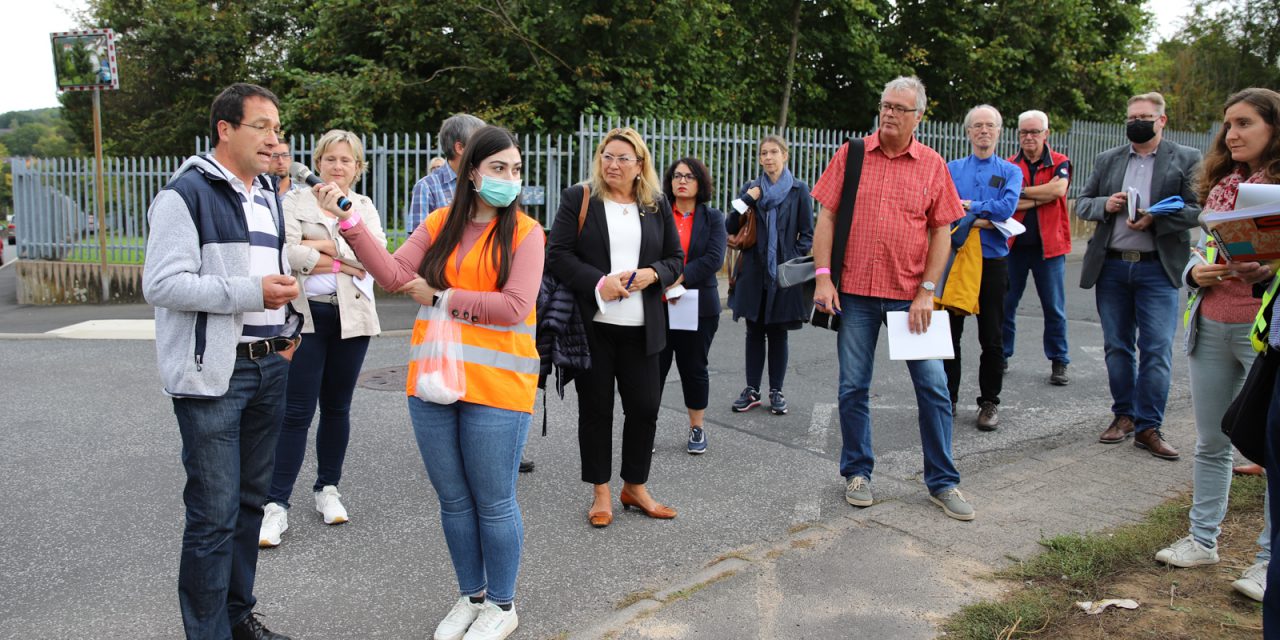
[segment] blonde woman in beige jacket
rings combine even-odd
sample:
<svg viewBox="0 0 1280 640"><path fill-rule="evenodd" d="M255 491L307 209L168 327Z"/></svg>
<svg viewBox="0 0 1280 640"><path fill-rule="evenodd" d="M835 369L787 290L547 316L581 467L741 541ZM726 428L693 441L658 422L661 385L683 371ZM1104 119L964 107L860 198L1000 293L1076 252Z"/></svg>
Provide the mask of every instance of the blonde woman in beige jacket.
<svg viewBox="0 0 1280 640"><path fill-rule="evenodd" d="M275 467L260 533L260 547L276 547L287 528L291 494L303 461L311 422L319 405L320 415L316 436L317 477L312 487L316 510L328 525L344 524L349 517L337 491L350 433L350 403L371 336L380 332L373 294L373 282L337 229L338 219L320 208L311 189L289 192L283 201L287 257L299 282L300 296L291 303L305 318L303 344L298 348L290 368L285 415L276 449ZM364 149L359 137L348 131L332 130L320 138L314 152L316 174L324 181L339 184L379 244L385 245L386 238L371 200L352 189L366 167Z"/></svg>

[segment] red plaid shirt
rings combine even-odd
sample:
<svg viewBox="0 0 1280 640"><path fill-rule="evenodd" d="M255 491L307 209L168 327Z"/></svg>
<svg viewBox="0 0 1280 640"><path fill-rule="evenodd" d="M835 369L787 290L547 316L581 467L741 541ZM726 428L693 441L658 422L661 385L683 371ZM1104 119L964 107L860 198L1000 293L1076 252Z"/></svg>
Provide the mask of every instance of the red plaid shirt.
<svg viewBox="0 0 1280 640"><path fill-rule="evenodd" d="M929 230L948 224L963 217L964 211L945 162L937 152L914 139L904 153L891 158L882 150L877 132L865 137L865 154L850 234L845 251L839 291L847 294L903 300L913 300L922 281L929 244ZM837 152L812 190L813 197L824 207L833 212L839 207L848 150L846 143Z"/></svg>

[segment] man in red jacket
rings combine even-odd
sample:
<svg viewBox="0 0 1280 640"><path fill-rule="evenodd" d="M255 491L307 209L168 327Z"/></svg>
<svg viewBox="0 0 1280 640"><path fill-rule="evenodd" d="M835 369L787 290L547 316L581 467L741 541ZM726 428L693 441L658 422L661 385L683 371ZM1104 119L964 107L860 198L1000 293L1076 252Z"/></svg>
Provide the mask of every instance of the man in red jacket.
<svg viewBox="0 0 1280 640"><path fill-rule="evenodd" d="M1016 312L1026 285L1028 272L1033 276L1045 318L1043 341L1044 354L1051 363L1050 383L1059 386L1068 384L1067 366L1069 362L1065 305L1065 257L1071 250L1071 234L1066 199L1071 173L1070 161L1067 156L1053 151L1047 143L1049 132L1048 116L1040 110L1030 110L1019 115L1017 132L1020 152L1008 159L1022 170L1024 179L1020 198L1014 218L1028 227L1026 232L1010 240L1011 249L1008 260L1009 289L1004 301L1004 354L1006 371L1014 350L1016 330Z"/></svg>

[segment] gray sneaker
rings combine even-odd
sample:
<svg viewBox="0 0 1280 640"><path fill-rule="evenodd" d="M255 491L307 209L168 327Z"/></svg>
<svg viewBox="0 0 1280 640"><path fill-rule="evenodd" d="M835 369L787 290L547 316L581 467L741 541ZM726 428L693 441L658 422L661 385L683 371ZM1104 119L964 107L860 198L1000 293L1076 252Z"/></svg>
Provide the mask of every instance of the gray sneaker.
<svg viewBox="0 0 1280 640"><path fill-rule="evenodd" d="M930 500L941 507L946 515L954 519L965 521L972 521L975 516L974 510L957 488L952 488L935 495L930 495Z"/></svg>
<svg viewBox="0 0 1280 640"><path fill-rule="evenodd" d="M993 431L998 427L999 421L998 409L996 404L990 401L984 401L980 405L976 423L977 428L982 431Z"/></svg>
<svg viewBox="0 0 1280 640"><path fill-rule="evenodd" d="M862 476L855 475L847 478L847 482L845 496L847 502L851 505L859 507L867 507L873 504L873 497L868 479Z"/></svg>

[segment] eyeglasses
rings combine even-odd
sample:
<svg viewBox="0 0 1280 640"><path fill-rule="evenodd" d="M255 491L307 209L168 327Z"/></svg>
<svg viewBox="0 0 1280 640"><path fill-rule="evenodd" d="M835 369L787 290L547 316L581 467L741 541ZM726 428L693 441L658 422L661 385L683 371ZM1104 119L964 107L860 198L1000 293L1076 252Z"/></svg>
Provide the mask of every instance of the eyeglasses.
<svg viewBox="0 0 1280 640"><path fill-rule="evenodd" d="M1144 121L1153 121L1157 120L1160 116L1153 114L1137 114L1139 115L1129 116L1126 119L1126 123L1130 123L1141 120Z"/></svg>
<svg viewBox="0 0 1280 640"><path fill-rule="evenodd" d="M994 123L984 122L974 123L968 126L971 129L982 129L995 130L999 127Z"/></svg>
<svg viewBox="0 0 1280 640"><path fill-rule="evenodd" d="M279 127L271 127L264 125L254 124L245 122L241 122L236 124L237 126L244 125L256 129L264 133L273 133L278 138L282 139L284 136L283 130Z"/></svg>
<svg viewBox="0 0 1280 640"><path fill-rule="evenodd" d="M622 166L629 165L636 162L636 158L628 156L616 156L606 153L601 156L602 163L606 165L616 163Z"/></svg>
<svg viewBox="0 0 1280 640"><path fill-rule="evenodd" d="M1017 133L1019 137L1034 137L1038 136L1042 134L1047 130L1043 129L1037 129L1029 130L1019 129Z"/></svg>
<svg viewBox="0 0 1280 640"><path fill-rule="evenodd" d="M905 115L903 114L919 111L919 109L886 102L879 102L879 108L880 112L891 111L898 115Z"/></svg>
<svg viewBox="0 0 1280 640"><path fill-rule="evenodd" d="M689 173L690 174L676 172L672 174L672 182L692 182L696 181L697 177L693 174Z"/></svg>
<svg viewBox="0 0 1280 640"><path fill-rule="evenodd" d="M271 153L271 159L274 160L284 158L288 158L292 155L288 152L282 152L278 153Z"/></svg>

